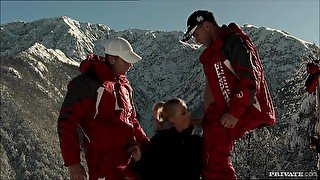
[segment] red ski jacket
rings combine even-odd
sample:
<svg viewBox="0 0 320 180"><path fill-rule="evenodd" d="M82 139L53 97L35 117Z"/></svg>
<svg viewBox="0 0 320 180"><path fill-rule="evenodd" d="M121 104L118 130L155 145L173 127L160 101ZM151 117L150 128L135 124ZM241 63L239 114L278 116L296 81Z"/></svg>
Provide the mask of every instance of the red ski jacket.
<svg viewBox="0 0 320 180"><path fill-rule="evenodd" d="M200 60L204 67L205 74L210 88L215 101L215 103L209 105L204 116L207 117L214 114L219 120L223 114L228 113L239 119L239 121L236 127L240 131L237 138L241 136L247 131L258 127L262 127L267 125L271 125L275 123L275 113L272 101L264 75L263 68L260 61L259 56L255 47L247 35L235 24L231 23L232 24L222 26L218 36L214 43L209 47L204 50L200 57Z"/></svg>
<svg viewBox="0 0 320 180"><path fill-rule="evenodd" d="M320 68L319 64L314 62L312 62L307 64L307 71L309 74L309 75L305 83L306 88L307 92L311 94L315 92L319 84Z"/></svg>
<svg viewBox="0 0 320 180"><path fill-rule="evenodd" d="M136 118L136 113L134 105L132 101L132 89L126 76L122 75L115 75L107 63L105 63L104 58L91 54L89 54L87 59L82 62L80 66L81 75L78 76L71 81L68 86L68 91L60 111L60 115L58 121L58 130L62 155L66 166L68 166L80 163L80 146L78 134L80 130L84 135L84 142L86 150L86 159L91 177L120 177L121 172L129 165L130 154L126 152L131 143L136 140L140 144L147 143L149 140Z"/></svg>

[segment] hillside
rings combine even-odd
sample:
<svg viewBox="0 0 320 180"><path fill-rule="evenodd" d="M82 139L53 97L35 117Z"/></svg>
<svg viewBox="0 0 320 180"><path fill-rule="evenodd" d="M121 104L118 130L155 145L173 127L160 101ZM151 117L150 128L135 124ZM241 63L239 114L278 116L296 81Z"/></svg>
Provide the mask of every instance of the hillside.
<svg viewBox="0 0 320 180"><path fill-rule="evenodd" d="M151 137L152 136L151 119L151 108L154 101L163 100L177 96L185 100L196 117L202 117L202 99L204 83L204 74L198 58L203 48L193 44L188 44L180 42L183 32L170 32L133 29L118 32L104 25L80 22L67 17L43 19L28 23L22 22L17 22L1 25L1 117L0 124L1 142L0 146L1 158L1 166L0 179L67 179L68 173L61 158L56 127L58 113L66 91L66 85L74 77L79 74L78 65L85 58L87 53L92 53L103 55L103 46L106 39L111 37L120 36L131 42L136 52L143 57L143 60L135 64L128 76L134 90L134 98L141 123ZM244 179L256 177L264 179L269 172L276 171L291 171L314 172L316 168L316 153L310 150L309 146L308 137L315 123L315 96L307 94L304 89L304 82L307 76L306 64L313 59L319 59L319 47L294 37L288 33L278 30L250 25L243 25L243 29L251 38L258 48L275 105L277 114L277 125L252 132L236 144L233 156L233 162L238 171L238 177Z"/></svg>

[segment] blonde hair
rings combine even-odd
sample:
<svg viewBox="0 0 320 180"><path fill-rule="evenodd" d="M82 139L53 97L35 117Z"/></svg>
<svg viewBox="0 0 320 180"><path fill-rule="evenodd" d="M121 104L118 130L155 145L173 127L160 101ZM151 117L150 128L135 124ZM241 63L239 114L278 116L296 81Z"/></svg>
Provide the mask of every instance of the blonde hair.
<svg viewBox="0 0 320 180"><path fill-rule="evenodd" d="M174 116L176 112L175 108L173 107L175 106L181 104L179 105L185 106L185 102L182 99L178 98L173 98L161 104L161 105L163 105L158 108L156 117L160 117L158 118L162 120L160 121L168 121L170 117Z"/></svg>
<svg viewBox="0 0 320 180"><path fill-rule="evenodd" d="M155 115L154 119L155 118L159 121L161 122L162 120L161 116L160 118L160 113L158 112L162 111L163 106L165 102L161 101L159 101L155 103L154 104L152 108L152 111L157 113Z"/></svg>

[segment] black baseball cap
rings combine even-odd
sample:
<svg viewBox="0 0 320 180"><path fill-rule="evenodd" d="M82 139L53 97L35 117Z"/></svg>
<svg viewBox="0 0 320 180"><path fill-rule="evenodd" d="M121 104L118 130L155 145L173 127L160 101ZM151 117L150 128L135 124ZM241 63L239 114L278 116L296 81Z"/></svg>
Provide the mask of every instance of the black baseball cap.
<svg viewBox="0 0 320 180"><path fill-rule="evenodd" d="M206 10L198 10L194 12L189 16L189 17L187 21L187 31L184 35L183 39L180 40L184 42L185 42L189 40L195 31L198 26L202 23L208 20L210 21L214 20L214 17L212 13Z"/></svg>

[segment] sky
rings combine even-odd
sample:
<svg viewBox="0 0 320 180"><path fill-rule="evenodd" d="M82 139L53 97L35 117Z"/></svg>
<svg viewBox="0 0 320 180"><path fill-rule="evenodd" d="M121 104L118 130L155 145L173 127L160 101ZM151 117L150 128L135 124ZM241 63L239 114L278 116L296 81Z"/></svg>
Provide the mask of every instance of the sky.
<svg viewBox="0 0 320 180"><path fill-rule="evenodd" d="M117 31L120 31L134 28L148 30L177 31L186 31L186 21L189 15L196 10L203 9L211 11L220 25L234 22L241 26L245 24L251 24L260 27L266 27L285 31L300 39L319 45L319 0L126 0L117 0L111 1L107 0L93 1L55 1L51 0L41 1L36 0L32 1L23 1L11 0L1 1L1 24L17 21L29 22L43 18L67 16L78 21L103 24Z"/></svg>

